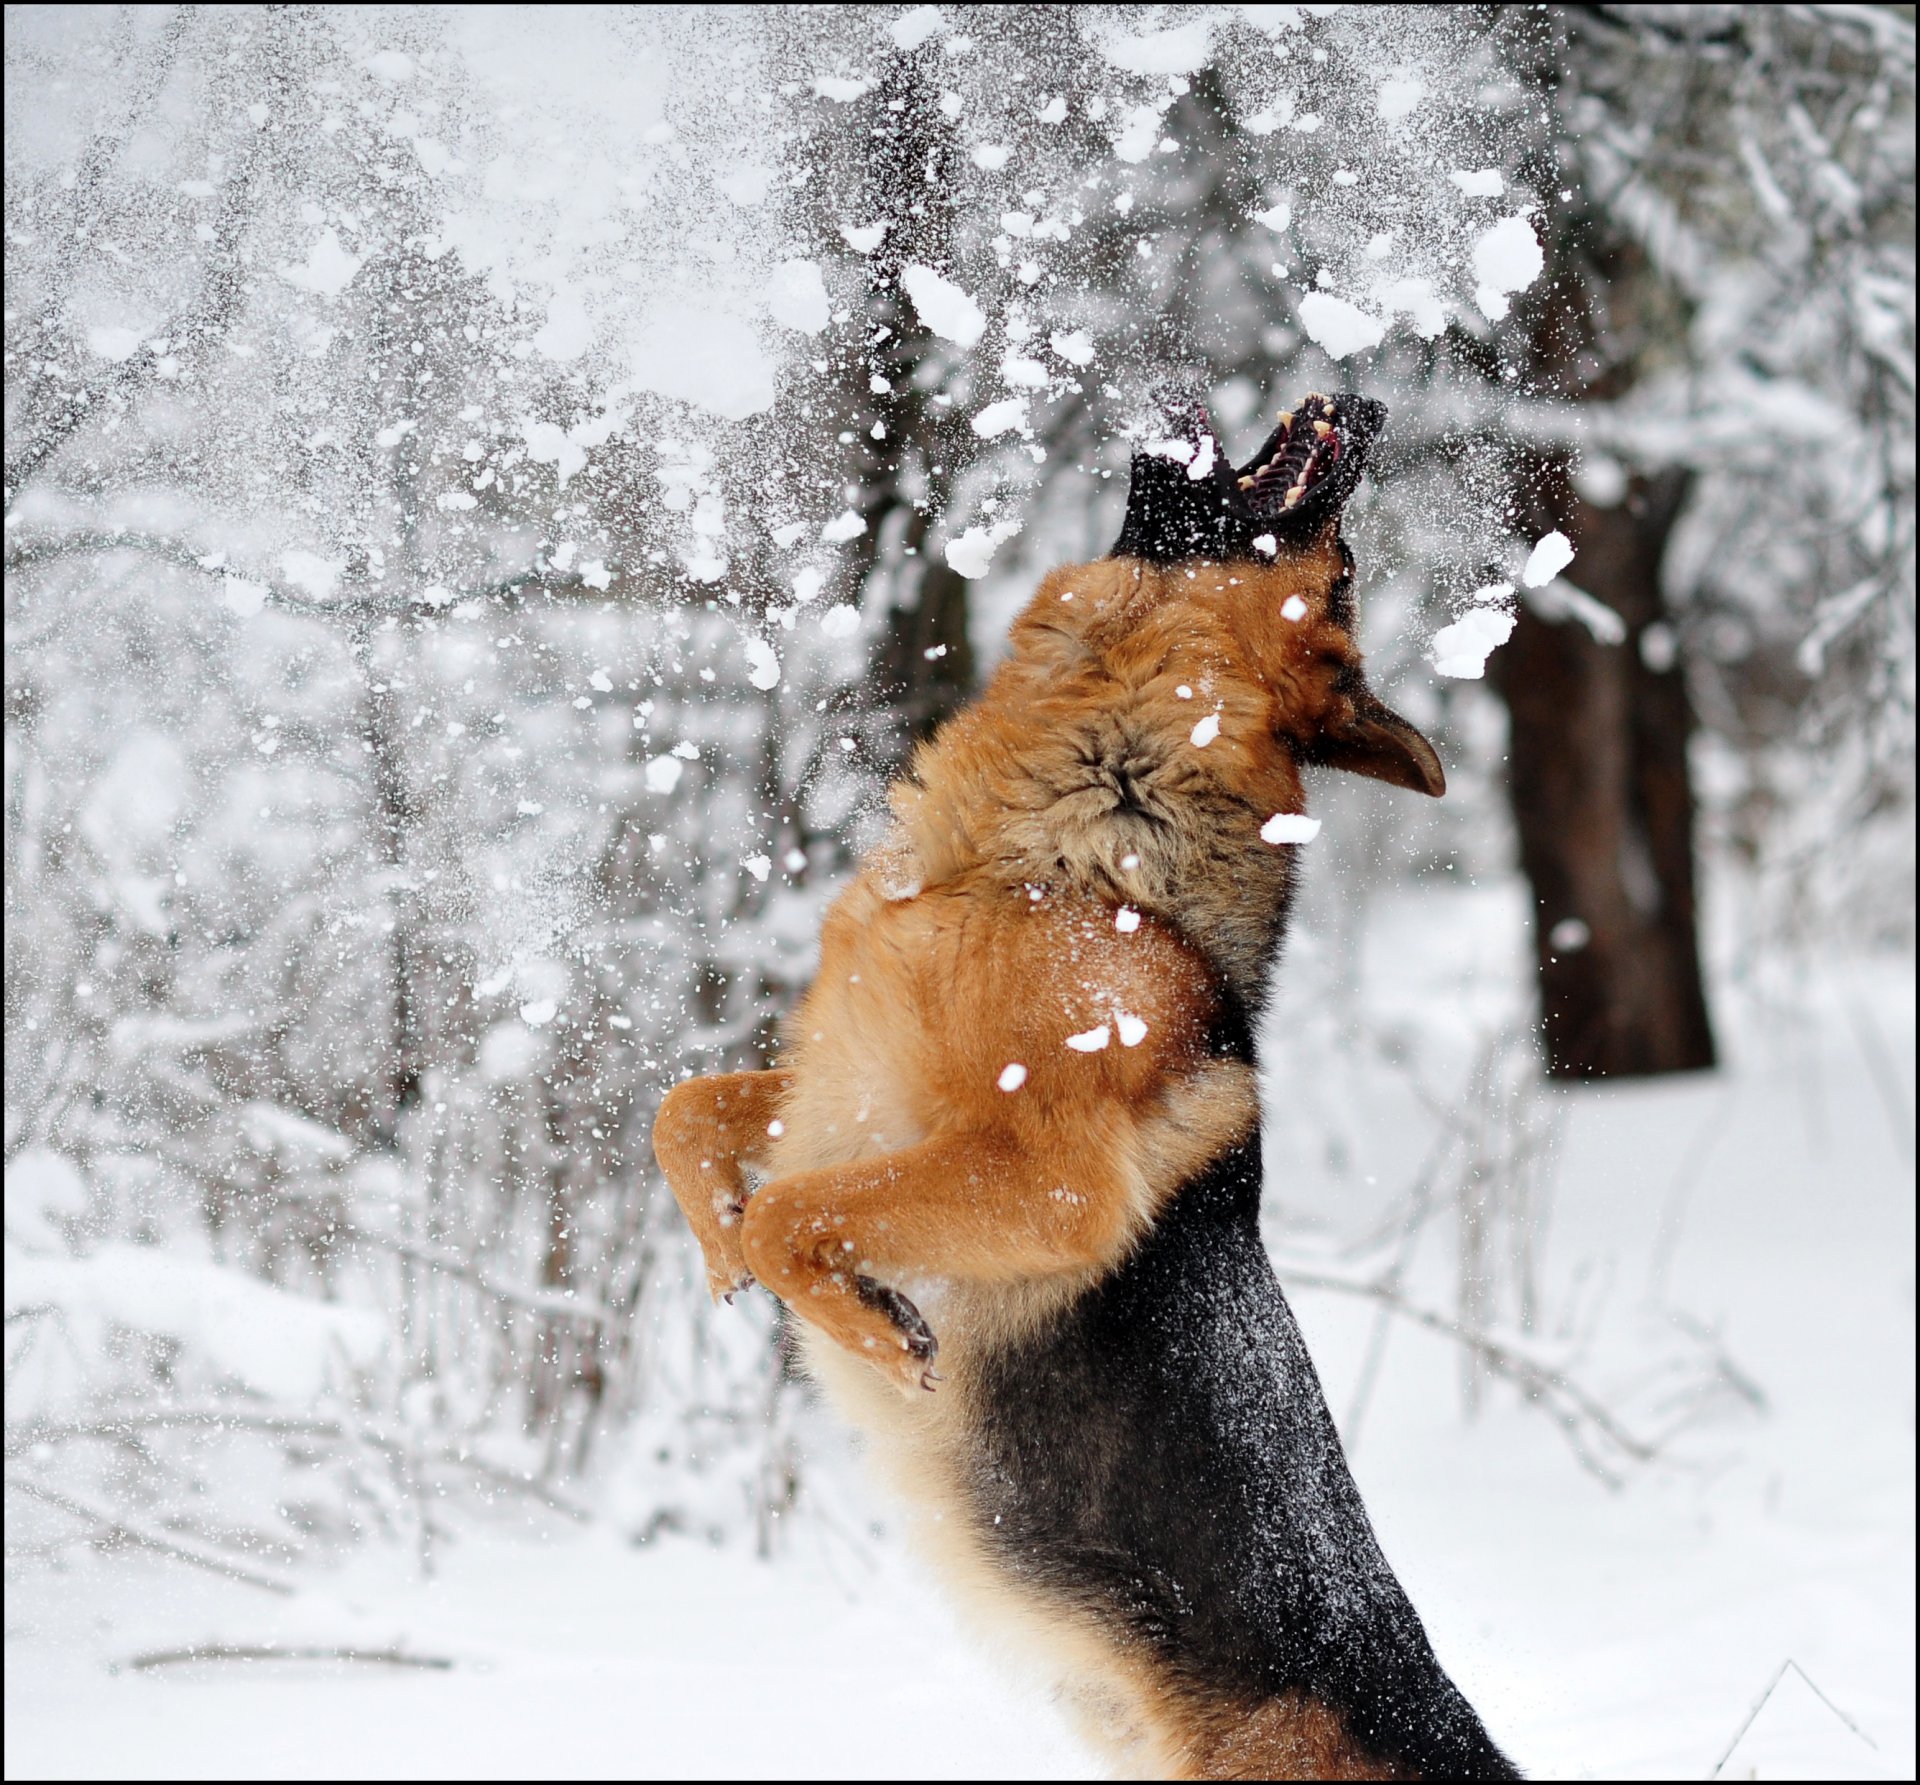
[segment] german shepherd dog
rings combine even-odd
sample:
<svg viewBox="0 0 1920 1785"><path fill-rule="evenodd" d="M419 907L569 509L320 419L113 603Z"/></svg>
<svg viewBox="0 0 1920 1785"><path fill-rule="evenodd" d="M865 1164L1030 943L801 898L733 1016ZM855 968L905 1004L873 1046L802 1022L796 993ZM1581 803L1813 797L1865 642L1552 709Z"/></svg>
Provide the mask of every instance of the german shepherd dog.
<svg viewBox="0 0 1920 1785"><path fill-rule="evenodd" d="M1273 819L1303 812L1302 766L1337 766L1437 797L1445 782L1435 751L1370 691L1354 639L1353 562L1339 523L1385 417L1378 402L1317 394L1285 416L1251 463L1235 472L1197 402L1172 411L1171 436L1135 451L1124 528L1109 557L1049 573L1012 630L1011 653L982 696L928 740L890 796L893 827L825 917L818 975L791 1020L777 1068L684 1081L663 1102L652 1137L659 1161L702 1248L715 1295L763 1283L800 1319L807 1364L909 1502L917 1532L973 1607L1037 1647L1083 1726L1128 1774L1204 1778L1517 1778L1441 1666L1371 1531L1303 1342L1258 1236L1261 1166L1252 1032L1290 909L1294 851Z"/></svg>

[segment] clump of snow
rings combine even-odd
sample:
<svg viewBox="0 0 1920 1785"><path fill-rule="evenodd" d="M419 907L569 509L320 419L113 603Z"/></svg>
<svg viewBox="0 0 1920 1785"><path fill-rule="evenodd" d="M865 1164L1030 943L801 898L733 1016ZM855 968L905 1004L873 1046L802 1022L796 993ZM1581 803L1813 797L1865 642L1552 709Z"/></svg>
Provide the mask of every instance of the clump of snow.
<svg viewBox="0 0 1920 1785"><path fill-rule="evenodd" d="M1053 333L1049 338L1049 347L1059 358L1076 367L1084 368L1092 362L1094 355L1094 345L1089 335L1083 329Z"/></svg>
<svg viewBox="0 0 1920 1785"><path fill-rule="evenodd" d="M985 576L999 544L1019 530L1019 522L1001 521L989 527L976 525L968 528L956 539L949 541L944 548L944 554L950 566L962 577L974 580Z"/></svg>
<svg viewBox="0 0 1920 1785"><path fill-rule="evenodd" d="M1027 424L1028 400L1022 396L1000 400L986 406L973 416L970 424L973 432L983 438L994 438L1013 430L1024 430Z"/></svg>
<svg viewBox="0 0 1920 1785"><path fill-rule="evenodd" d="M1536 542L1521 573L1521 580L1529 588L1541 588L1563 572L1574 561L1575 551L1565 534L1557 529L1549 532Z"/></svg>
<svg viewBox="0 0 1920 1785"><path fill-rule="evenodd" d="M1478 587L1472 591L1469 598L1476 603L1492 603L1503 602L1511 598L1515 592L1513 584L1504 580Z"/></svg>
<svg viewBox="0 0 1920 1785"><path fill-rule="evenodd" d="M1313 291L1301 299L1299 307L1300 319L1310 337L1334 359L1343 359L1378 346L1387 331L1382 321L1343 299L1321 291Z"/></svg>
<svg viewBox="0 0 1920 1785"><path fill-rule="evenodd" d="M249 618L258 614L265 607L270 592L266 585L254 580L227 573L221 580L221 597L224 605L238 617Z"/></svg>
<svg viewBox="0 0 1920 1785"><path fill-rule="evenodd" d="M820 537L824 543L833 544L847 543L865 533L868 527L865 518L849 507L839 515L823 525Z"/></svg>
<svg viewBox="0 0 1920 1785"><path fill-rule="evenodd" d="M844 638L853 636L860 629L860 617L857 609L848 604L837 604L827 609L820 617L819 626L824 635L833 638Z"/></svg>
<svg viewBox="0 0 1920 1785"><path fill-rule="evenodd" d="M1123 905L1116 913L1115 926L1118 933L1129 934L1138 930L1141 922L1141 915L1137 910Z"/></svg>
<svg viewBox="0 0 1920 1785"><path fill-rule="evenodd" d="M1190 743L1196 747L1205 749L1220 735L1221 723L1218 715L1210 713L1202 717L1193 727L1190 734Z"/></svg>
<svg viewBox="0 0 1920 1785"><path fill-rule="evenodd" d="M1123 1046L1130 1048L1137 1046L1145 1039L1149 1026L1143 1019L1125 1012L1116 1012L1115 1021L1119 1037Z"/></svg>
<svg viewBox="0 0 1920 1785"><path fill-rule="evenodd" d="M751 208L764 202L770 193L778 170L756 163L738 168L720 177L716 183L723 196L731 203L742 208Z"/></svg>
<svg viewBox="0 0 1920 1785"><path fill-rule="evenodd" d="M1275 233L1283 233L1290 227L1293 215L1291 206L1285 203L1277 203L1266 211L1253 213L1253 220L1260 223Z"/></svg>
<svg viewBox="0 0 1920 1785"><path fill-rule="evenodd" d="M334 594L345 567L344 561L324 558L311 552L294 550L283 553L281 561L282 572L290 584L316 600L326 601Z"/></svg>
<svg viewBox="0 0 1920 1785"><path fill-rule="evenodd" d="M888 31L895 45L903 52L912 52L944 29L946 21L939 7L932 5L922 5L905 13L889 25Z"/></svg>
<svg viewBox="0 0 1920 1785"><path fill-rule="evenodd" d="M1280 610L1283 618L1296 623L1305 618L1309 610L1306 602L1301 596L1295 594L1287 597Z"/></svg>
<svg viewBox="0 0 1920 1785"><path fill-rule="evenodd" d="M1111 1033L1109 1025L1101 1024L1088 1030L1067 1036L1065 1045L1070 1049L1084 1053L1090 1053L1104 1050L1109 1044Z"/></svg>
<svg viewBox="0 0 1920 1785"><path fill-rule="evenodd" d="M843 225L839 228L841 236L854 251L863 255L870 255L879 247L890 227L889 223L883 220L864 226Z"/></svg>
<svg viewBox="0 0 1920 1785"><path fill-rule="evenodd" d="M1479 282L1475 296L1476 304L1490 321L1501 321L1509 311L1508 296L1529 287L1544 268L1544 252L1532 224L1525 216L1516 214L1500 221L1478 237L1472 253L1472 265Z"/></svg>
<svg viewBox="0 0 1920 1785"><path fill-rule="evenodd" d="M555 465L557 481L563 485L586 465L586 451L568 436L568 432L552 422L528 420L522 427L528 457L537 463L550 463Z"/></svg>
<svg viewBox="0 0 1920 1785"><path fill-rule="evenodd" d="M1000 372L1002 380L1011 387L1019 389L1045 389L1050 382L1050 376L1043 362L1011 352L1002 361Z"/></svg>
<svg viewBox="0 0 1920 1785"><path fill-rule="evenodd" d="M770 409L775 397L774 369L756 331L745 317L721 306L662 305L643 317L629 337L628 365L634 385L728 420L739 421Z"/></svg>
<svg viewBox="0 0 1920 1785"><path fill-rule="evenodd" d="M1104 59L1117 68L1136 75L1189 75L1206 64L1211 50L1212 30L1210 23L1203 19L1158 32L1109 36L1096 45Z"/></svg>
<svg viewBox="0 0 1920 1785"><path fill-rule="evenodd" d="M821 75L814 78L813 89L818 95L836 103L849 103L862 97L872 89L873 82L863 78Z"/></svg>
<svg viewBox="0 0 1920 1785"><path fill-rule="evenodd" d="M671 794L680 782L684 765L672 755L660 755L649 760L644 771L645 784L649 791L662 794Z"/></svg>
<svg viewBox="0 0 1920 1785"><path fill-rule="evenodd" d="M138 328L115 326L103 326L87 330L85 338L89 351L96 356L117 363L129 358L141 347L146 332Z"/></svg>
<svg viewBox="0 0 1920 1785"><path fill-rule="evenodd" d="M749 666L748 679L751 686L762 691L768 691L778 686L781 676L779 659L772 646L763 639L748 634L743 640L743 648Z"/></svg>
<svg viewBox="0 0 1920 1785"><path fill-rule="evenodd" d="M546 1042L521 1021L503 1021L490 1026L481 1038L475 1061L483 1080L491 1084L507 1084L538 1067L547 1052Z"/></svg>
<svg viewBox="0 0 1920 1785"><path fill-rule="evenodd" d="M899 279L919 317L930 332L965 349L976 345L986 328L985 312L962 288L933 269L917 262L903 268Z"/></svg>
<svg viewBox="0 0 1920 1785"><path fill-rule="evenodd" d="M1302 814L1275 813L1261 826L1259 834L1264 842L1274 845L1311 843L1320 833L1322 826L1321 821Z"/></svg>
<svg viewBox="0 0 1920 1785"><path fill-rule="evenodd" d="M282 266L277 270L288 283L328 300L336 299L347 287L364 262L345 248L336 232L328 227L314 242L304 263Z"/></svg>
<svg viewBox="0 0 1920 1785"><path fill-rule="evenodd" d="M996 1081L998 1087L1002 1092L1011 1093L1021 1088L1027 1080L1028 1070L1025 1065L1018 1062L1010 1062L1002 1069Z"/></svg>
<svg viewBox="0 0 1920 1785"><path fill-rule="evenodd" d="M1505 184L1502 174L1495 168L1475 171L1457 170L1450 173L1449 178L1466 196L1497 198L1504 194Z"/></svg>
<svg viewBox="0 0 1920 1785"><path fill-rule="evenodd" d="M1415 333L1424 339L1434 339L1444 332L1446 325L1446 310L1430 279L1422 276L1407 276L1383 288L1379 296L1382 307L1392 314L1406 316Z"/></svg>
<svg viewBox="0 0 1920 1785"><path fill-rule="evenodd" d="M1490 606L1474 609L1436 634L1433 642L1431 660L1439 674L1460 679L1478 679L1483 677L1487 658L1512 635L1516 621L1511 613Z"/></svg>
<svg viewBox="0 0 1920 1785"><path fill-rule="evenodd" d="M1421 80L1410 78L1395 78L1383 82L1376 91L1376 103L1380 118L1389 121L1395 121L1410 115L1419 105L1426 94L1425 84Z"/></svg>
<svg viewBox="0 0 1920 1785"><path fill-rule="evenodd" d="M831 307L820 268L814 261L804 259L782 261L775 269L768 288L768 311L776 322L809 335L819 334L829 324Z"/></svg>

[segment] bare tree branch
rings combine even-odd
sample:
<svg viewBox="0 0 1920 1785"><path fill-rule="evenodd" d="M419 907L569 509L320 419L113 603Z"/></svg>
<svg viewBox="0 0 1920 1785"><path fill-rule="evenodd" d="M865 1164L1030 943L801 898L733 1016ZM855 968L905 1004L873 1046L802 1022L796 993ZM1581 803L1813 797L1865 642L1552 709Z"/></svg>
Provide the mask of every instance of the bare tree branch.
<svg viewBox="0 0 1920 1785"><path fill-rule="evenodd" d="M92 1525L95 1543L125 1542L239 1582L284 1596L291 1596L297 1591L291 1583L244 1567L217 1554L194 1548L110 1513L93 1508L69 1496L50 1490L15 1474L7 1474L4 1485Z"/></svg>

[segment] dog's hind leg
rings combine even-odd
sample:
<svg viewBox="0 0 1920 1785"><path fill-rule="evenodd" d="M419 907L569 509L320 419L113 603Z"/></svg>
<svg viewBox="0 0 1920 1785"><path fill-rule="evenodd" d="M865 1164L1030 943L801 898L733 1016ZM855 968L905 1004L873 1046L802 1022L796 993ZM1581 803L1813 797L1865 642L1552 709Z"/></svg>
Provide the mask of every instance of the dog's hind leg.
<svg viewBox="0 0 1920 1785"><path fill-rule="evenodd" d="M707 1076L676 1085L662 1102L651 1134L657 1160L704 1253L711 1292L717 1300L751 1284L753 1279L742 1254L742 1216L749 1196L743 1167L765 1153L779 1106L791 1082L790 1073L772 1070Z"/></svg>

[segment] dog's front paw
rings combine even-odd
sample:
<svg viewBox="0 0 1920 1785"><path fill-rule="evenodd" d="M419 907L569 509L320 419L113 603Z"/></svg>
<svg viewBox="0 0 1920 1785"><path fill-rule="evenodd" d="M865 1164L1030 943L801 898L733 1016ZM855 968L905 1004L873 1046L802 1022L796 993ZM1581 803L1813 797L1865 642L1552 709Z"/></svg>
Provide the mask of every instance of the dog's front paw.
<svg viewBox="0 0 1920 1785"><path fill-rule="evenodd" d="M906 1389L932 1391L941 1379L933 1367L939 1349L938 1338L913 1302L902 1293L863 1275L854 1277L855 1292L861 1304L881 1316L890 1330L891 1350L886 1339L880 1340L874 1360Z"/></svg>
<svg viewBox="0 0 1920 1785"><path fill-rule="evenodd" d="M700 1238L710 1294L715 1302L724 1300L731 1304L735 1294L753 1286L756 1280L746 1263L742 1243L742 1219L745 1204L725 1206L716 1203L714 1228Z"/></svg>

